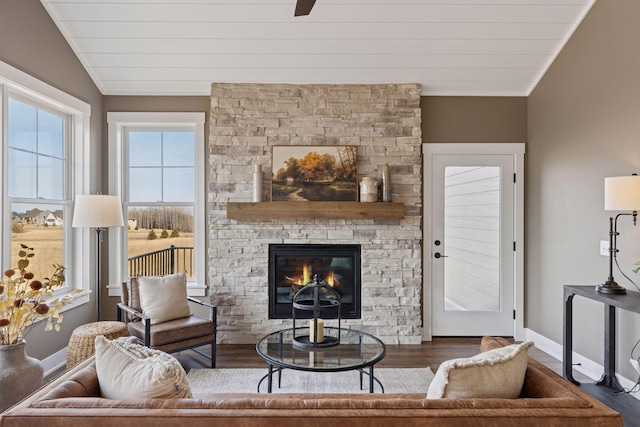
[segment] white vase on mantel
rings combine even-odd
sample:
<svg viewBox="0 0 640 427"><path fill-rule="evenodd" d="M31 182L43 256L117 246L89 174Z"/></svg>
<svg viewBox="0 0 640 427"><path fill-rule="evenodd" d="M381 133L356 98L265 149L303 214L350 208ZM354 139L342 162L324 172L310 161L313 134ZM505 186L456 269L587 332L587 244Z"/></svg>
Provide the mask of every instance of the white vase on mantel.
<svg viewBox="0 0 640 427"><path fill-rule="evenodd" d="M391 202L392 198L391 180L390 173L390 168L388 164L385 164L382 169L382 202Z"/></svg>
<svg viewBox="0 0 640 427"><path fill-rule="evenodd" d="M378 202L378 183L376 179L371 177L363 177L360 184L360 202Z"/></svg>
<svg viewBox="0 0 640 427"><path fill-rule="evenodd" d="M4 411L30 394L42 385L44 370L40 361L27 355L25 349L26 342L24 340L20 343L9 345L0 345L0 412Z"/></svg>

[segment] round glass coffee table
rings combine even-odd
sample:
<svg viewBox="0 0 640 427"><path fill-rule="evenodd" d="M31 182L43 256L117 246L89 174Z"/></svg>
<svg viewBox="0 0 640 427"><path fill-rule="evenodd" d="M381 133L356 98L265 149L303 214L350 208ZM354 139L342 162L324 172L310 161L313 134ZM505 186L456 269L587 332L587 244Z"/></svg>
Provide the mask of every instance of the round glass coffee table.
<svg viewBox="0 0 640 427"><path fill-rule="evenodd" d="M302 348L293 344L293 328L281 330L267 335L258 341L256 348L258 355L268 363L268 372L260 381L257 387L259 393L262 382L267 378L267 392L272 393L273 376L274 370L278 370L278 386L280 386L282 369L289 369L322 373L355 370L360 371L360 388L363 389L363 375L369 375L369 392L374 393L374 383L378 383L384 394L384 389L381 383L374 377L374 365L385 357L386 348L383 342L375 336L358 330L341 328L325 327L324 332L325 336L339 337L340 342L337 346L322 348ZM308 332L308 328L296 328L296 337Z"/></svg>

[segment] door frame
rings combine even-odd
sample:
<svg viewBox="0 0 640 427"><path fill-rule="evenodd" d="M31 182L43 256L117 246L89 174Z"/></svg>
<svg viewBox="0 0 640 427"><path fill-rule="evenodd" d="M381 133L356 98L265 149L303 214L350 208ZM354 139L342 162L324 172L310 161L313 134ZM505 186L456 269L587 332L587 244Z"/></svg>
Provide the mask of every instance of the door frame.
<svg viewBox="0 0 640 427"><path fill-rule="evenodd" d="M438 155L512 155L514 162L514 171L516 179L514 191L514 233L515 243L514 264L514 307L515 311L514 328L514 339L519 340L524 339L524 165L525 143L423 143L422 147L423 157L423 273L423 341L432 341L432 297L433 293L431 264L432 260L432 212L431 208L432 194L432 172L433 156Z"/></svg>

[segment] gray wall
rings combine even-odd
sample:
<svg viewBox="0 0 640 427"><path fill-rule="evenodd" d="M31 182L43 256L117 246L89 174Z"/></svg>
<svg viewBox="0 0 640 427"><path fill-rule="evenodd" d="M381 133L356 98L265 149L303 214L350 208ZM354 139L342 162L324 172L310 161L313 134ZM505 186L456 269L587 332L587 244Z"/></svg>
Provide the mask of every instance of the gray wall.
<svg viewBox="0 0 640 427"><path fill-rule="evenodd" d="M91 187L94 191L100 188L100 175L101 165L98 159L102 149L102 96L85 70L41 4L38 0L0 0L0 60L90 104L92 113L91 120ZM27 353L33 357L44 358L65 347L72 330L77 326L94 320L95 311L92 303L67 312L60 332L44 332L42 323L27 336Z"/></svg>
<svg viewBox="0 0 640 427"><path fill-rule="evenodd" d="M640 14L640 3L636 0L598 1L528 100L528 130L526 198L526 244L527 327L557 342L562 343L562 286L568 284L594 285L604 281L608 274L607 258L599 255L599 240L608 240L608 216L613 213L604 211L603 196L604 177L629 175L640 170L640 82L640 57L637 50L640 30L637 19ZM603 305L576 297L574 304L574 350L593 360L603 364ZM619 262L622 269L637 282L640 278L631 271L634 263L640 259L640 227L634 227L629 217L622 217L619 222ZM637 374L629 367L630 350L640 336L640 323L637 315L622 311L619 315L619 331L618 366L625 377L636 378ZM615 269L614 276L621 285L635 290Z"/></svg>
<svg viewBox="0 0 640 427"><path fill-rule="evenodd" d="M421 97L423 143L517 143L526 142L527 136L527 99L523 97Z"/></svg>

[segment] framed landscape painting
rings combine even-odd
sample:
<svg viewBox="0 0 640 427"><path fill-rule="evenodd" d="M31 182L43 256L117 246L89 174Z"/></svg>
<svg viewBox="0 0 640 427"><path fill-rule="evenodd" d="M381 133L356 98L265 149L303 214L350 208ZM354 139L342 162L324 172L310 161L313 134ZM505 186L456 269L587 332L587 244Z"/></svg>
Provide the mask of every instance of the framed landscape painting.
<svg viewBox="0 0 640 427"><path fill-rule="evenodd" d="M358 189L357 176L357 146L273 146L272 151L272 168L273 172L272 183L272 201L357 201Z"/></svg>

